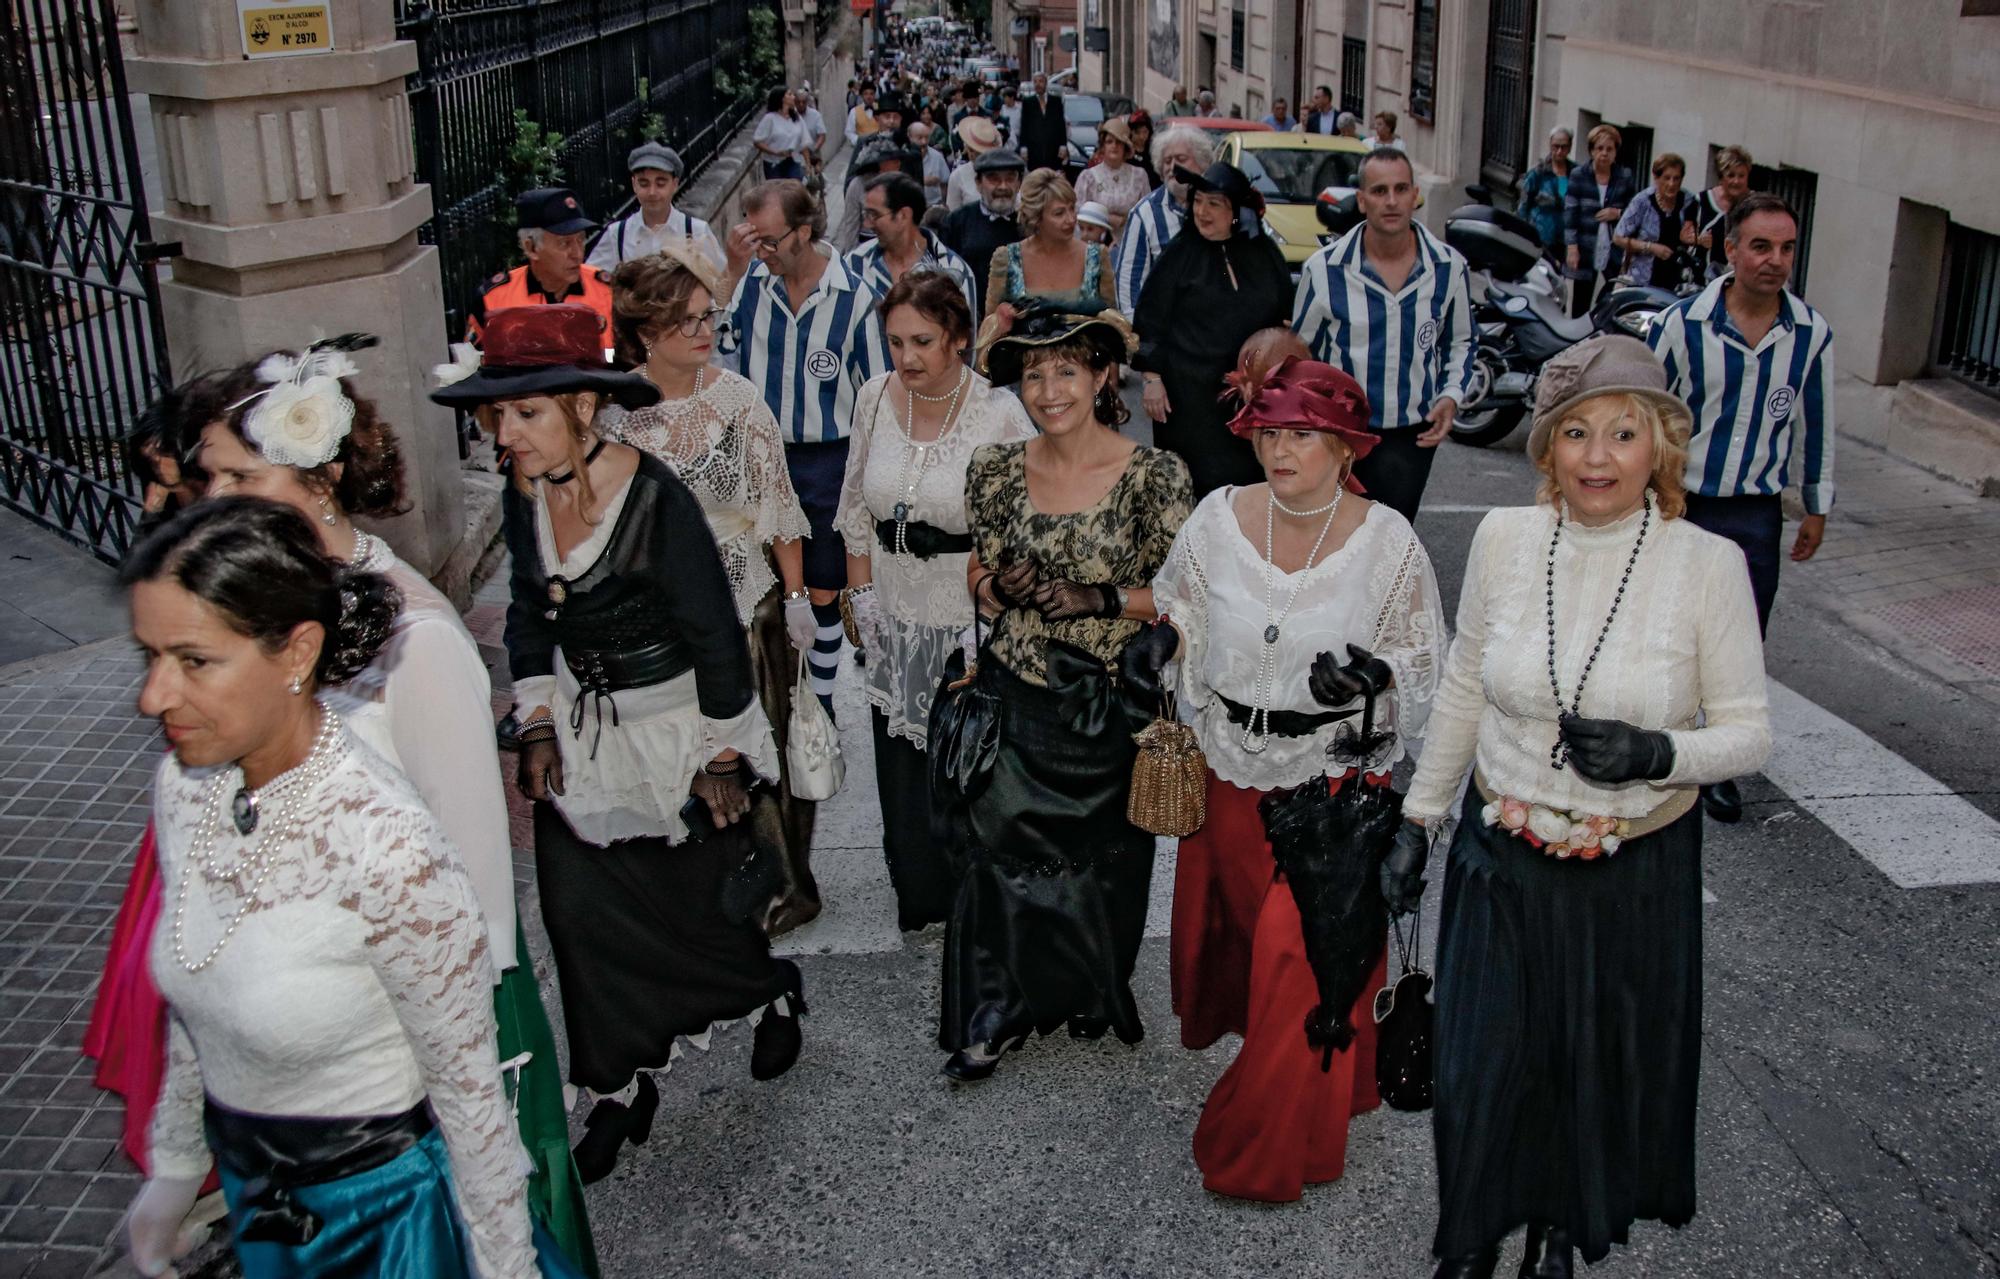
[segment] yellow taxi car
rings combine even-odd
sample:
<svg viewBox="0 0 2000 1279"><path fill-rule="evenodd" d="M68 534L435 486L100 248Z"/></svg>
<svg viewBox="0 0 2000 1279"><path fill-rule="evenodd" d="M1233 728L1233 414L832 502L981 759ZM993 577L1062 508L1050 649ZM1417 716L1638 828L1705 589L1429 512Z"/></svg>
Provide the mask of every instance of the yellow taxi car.
<svg viewBox="0 0 2000 1279"><path fill-rule="evenodd" d="M1321 245L1323 232L1314 204L1321 192L1334 187L1342 196L1356 188L1360 164L1371 148L1361 140L1345 136L1274 132L1233 132L1222 141L1218 154L1221 159L1243 171L1267 202L1265 220L1294 275Z"/></svg>

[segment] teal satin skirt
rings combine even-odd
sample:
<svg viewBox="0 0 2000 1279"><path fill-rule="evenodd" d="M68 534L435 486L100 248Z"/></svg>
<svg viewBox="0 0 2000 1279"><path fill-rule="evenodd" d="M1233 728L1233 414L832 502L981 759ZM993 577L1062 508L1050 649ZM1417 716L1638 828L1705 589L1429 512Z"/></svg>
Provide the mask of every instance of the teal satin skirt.
<svg viewBox="0 0 2000 1279"><path fill-rule="evenodd" d="M348 1177L295 1189L291 1198L322 1220L321 1230L308 1244L299 1245L232 1240L245 1279L474 1279L468 1236L457 1212L442 1134L434 1129L406 1152L382 1166ZM582 1273L555 1244L538 1221L533 1232L541 1270L546 1279L581 1279ZM224 1168L220 1175L234 1235L244 1182Z"/></svg>

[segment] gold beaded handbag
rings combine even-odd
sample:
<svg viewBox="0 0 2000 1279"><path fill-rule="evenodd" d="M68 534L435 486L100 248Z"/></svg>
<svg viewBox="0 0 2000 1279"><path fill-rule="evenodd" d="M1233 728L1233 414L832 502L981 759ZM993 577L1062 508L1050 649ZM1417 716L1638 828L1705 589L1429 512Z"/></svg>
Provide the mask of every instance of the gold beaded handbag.
<svg viewBox="0 0 2000 1279"><path fill-rule="evenodd" d="M1134 762L1128 801L1128 822L1156 836L1185 837L1200 829L1205 820L1207 762L1193 728L1174 717L1174 694L1164 693L1162 714L1134 737L1138 747Z"/></svg>

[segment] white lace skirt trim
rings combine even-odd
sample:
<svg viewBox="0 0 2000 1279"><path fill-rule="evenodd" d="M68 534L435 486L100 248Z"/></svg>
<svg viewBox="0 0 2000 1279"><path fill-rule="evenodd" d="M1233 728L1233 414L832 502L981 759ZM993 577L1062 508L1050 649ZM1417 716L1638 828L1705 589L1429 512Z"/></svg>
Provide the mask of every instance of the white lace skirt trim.
<svg viewBox="0 0 2000 1279"><path fill-rule="evenodd" d="M865 690L869 703L887 717L889 735L907 740L924 750L927 740L928 720L937 685L949 656L958 649L964 626L930 626L887 614L882 622L886 633L883 654L870 654L866 667Z"/></svg>

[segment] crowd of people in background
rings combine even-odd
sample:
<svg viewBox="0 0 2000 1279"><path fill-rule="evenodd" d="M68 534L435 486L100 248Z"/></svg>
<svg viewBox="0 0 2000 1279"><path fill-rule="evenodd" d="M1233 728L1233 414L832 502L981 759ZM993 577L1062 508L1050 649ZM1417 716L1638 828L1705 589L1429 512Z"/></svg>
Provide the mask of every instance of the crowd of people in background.
<svg viewBox="0 0 2000 1279"><path fill-rule="evenodd" d="M487 283L433 398L471 415L505 455L513 771L526 799L583 1137L570 1149L552 1038L517 929L485 669L450 606L354 519L399 508L398 429L369 406L351 335L198 378L157 406L133 455L152 478L150 530L124 571L148 671L140 703L170 742L91 1039L135 1117L126 1145L150 1172L130 1222L141 1273L168 1267L214 1160L246 1274L297 1274L362 1254L378 1274L497 1276L594 1272L579 1184L606 1176L665 1106L655 1075L720 1026L752 1024L751 1074L775 1080L801 1058L806 974L769 944L826 907L810 862L845 646L858 651L874 748L875 786L899 928L945 930L936 1043L952 1081L985 1080L1032 1035L1143 1037L1133 990L1157 844L1134 791L1143 734L1178 716L1203 752L1176 872L1170 975L1184 1045L1244 1037L1191 1134L1196 1164L1215 1193L1280 1202L1343 1174L1348 1120L1378 1105L1372 1008L1388 978L1384 921L1416 910L1431 866L1444 882L1436 1003L1437 1275L1491 1276L1504 1238L1525 1227L1524 1276L1562 1276L1624 1242L1633 1221L1691 1218L1701 1020L1701 821L1741 816L1731 779L1759 768L1769 745L1760 636L1775 593L1794 441L1807 513L1790 556L1816 551L1833 497L1832 339L1821 317L1787 290L1798 220L1780 199L1748 191L1749 154L1723 150L1714 186L1690 196L1684 159L1660 154L1642 191L1610 126L1555 132L1519 203L1583 300L1622 272L1697 289L1640 340L1598 336L1557 356L1542 373L1527 448L1540 488L1480 522L1452 629L1419 530L1428 472L1471 386L1474 331L1467 262L1417 220L1417 174L1389 110L1370 121L1357 198L1363 221L1291 272L1262 222L1263 196L1191 120L1215 111L1210 91L1106 120L1080 173L1048 77L963 78L971 36L910 34L848 83L834 140L809 86L774 89L752 135L762 173L723 234L675 206L684 166L659 142L630 152L633 211L601 228L567 189L518 199L521 264ZM1375 845L1281 837L1278 810L1346 811L1396 796ZM1301 118L1274 101L1266 126L1361 136L1322 86ZM1347 916L1301 886L1334 858L1359 859ZM850 151L839 223L828 240L827 145ZM1358 956L1344 986L1321 972L1319 941L1332 935ZM1121 385L1136 373L1153 443L1132 440Z"/></svg>

